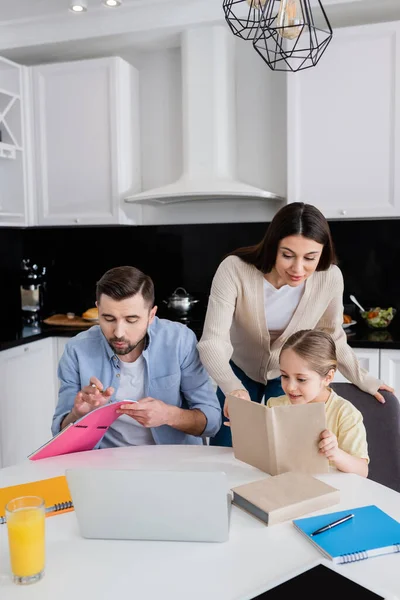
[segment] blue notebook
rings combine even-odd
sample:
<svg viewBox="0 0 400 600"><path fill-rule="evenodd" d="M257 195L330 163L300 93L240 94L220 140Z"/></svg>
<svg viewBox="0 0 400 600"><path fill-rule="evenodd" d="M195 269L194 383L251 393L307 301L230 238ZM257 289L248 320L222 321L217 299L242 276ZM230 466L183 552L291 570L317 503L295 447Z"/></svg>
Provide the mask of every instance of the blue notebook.
<svg viewBox="0 0 400 600"><path fill-rule="evenodd" d="M400 523L391 517L375 505L369 505L363 507L334 512L312 517L292 520L295 527L312 542L326 555L336 563L344 563L356 561L379 555L400 552ZM343 523L326 531L313 536L311 534L319 529L349 514L353 513L354 517Z"/></svg>

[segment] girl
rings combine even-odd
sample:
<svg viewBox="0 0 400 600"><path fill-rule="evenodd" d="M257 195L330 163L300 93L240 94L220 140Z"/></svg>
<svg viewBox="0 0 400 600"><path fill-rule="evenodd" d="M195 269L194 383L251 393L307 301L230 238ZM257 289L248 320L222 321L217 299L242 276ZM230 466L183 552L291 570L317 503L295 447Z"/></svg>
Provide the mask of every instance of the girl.
<svg viewBox="0 0 400 600"><path fill-rule="evenodd" d="M321 331L302 330L297 332L290 337L283 346L279 358L280 364L282 387L286 395L276 398L269 398L268 407L291 404L303 404L315 402L321 402L325 403L327 427L321 434L319 445L319 451L328 458L331 464L341 471L354 473L367 478L369 461L365 427L361 413L353 404L337 395L329 386L333 379L337 368L337 362L335 344L329 335Z"/></svg>
<svg viewBox="0 0 400 600"><path fill-rule="evenodd" d="M224 396L231 394L256 402L281 394L279 371L279 354L285 340L296 331L303 329L321 329L331 334L336 345L339 369L348 380L383 403L384 399L379 389L394 391L361 368L353 351L348 345L343 327L343 276L336 264L336 258L328 223L320 211L313 206L301 203L291 203L280 209L272 220L262 241L254 246L238 249L222 261L213 279L203 332L198 348L202 362L218 386L217 394L225 415L229 417ZM223 426L209 444L227 446L232 446L230 429Z"/></svg>

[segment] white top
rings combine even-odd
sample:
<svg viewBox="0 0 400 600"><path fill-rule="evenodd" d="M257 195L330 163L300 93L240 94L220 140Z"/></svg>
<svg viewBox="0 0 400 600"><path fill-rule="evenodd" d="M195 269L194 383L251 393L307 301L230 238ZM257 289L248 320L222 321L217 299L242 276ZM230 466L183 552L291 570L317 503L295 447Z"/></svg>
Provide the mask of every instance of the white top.
<svg viewBox="0 0 400 600"><path fill-rule="evenodd" d="M297 307L304 292L305 283L295 287L285 285L278 289L274 287L271 283L264 279L264 305L266 322L270 335L272 341L278 338L287 327Z"/></svg>
<svg viewBox="0 0 400 600"><path fill-rule="evenodd" d="M101 448L105 448L132 445L146 445L155 444L152 434L151 429L143 426L131 417L126 415L121 415L109 428L101 443ZM136 401L142 399L145 395L144 376L145 378L145 364L143 356L141 354L134 362L130 363L119 360L120 374L120 385L115 397L117 401L130 400Z"/></svg>
<svg viewBox="0 0 400 600"><path fill-rule="evenodd" d="M9 600L54 598L58 600L126 598L129 590L134 590L133 597L142 600L188 600L204 600L208 598L223 600L246 600L253 597L273 582L301 567L310 566L325 558L315 546L295 529L290 520L270 527L233 505L231 514L229 540L225 543L146 541L88 540L81 538L75 512L46 518L46 571L43 580L24 589L11 582L6 526L0 524L0 598ZM0 470L0 487L62 475L66 468L182 469L196 471L224 471L227 475L229 488L261 479L269 475L234 458L233 448L185 445L156 445L150 446L117 448L78 453L35 461L26 461L18 465ZM317 512L323 513L348 509L369 504L375 504L400 521L400 494L370 480L356 475L332 471L317 478L340 490L340 503ZM400 598L399 554L390 554L340 566L343 575L360 579L364 582L391 591Z"/></svg>

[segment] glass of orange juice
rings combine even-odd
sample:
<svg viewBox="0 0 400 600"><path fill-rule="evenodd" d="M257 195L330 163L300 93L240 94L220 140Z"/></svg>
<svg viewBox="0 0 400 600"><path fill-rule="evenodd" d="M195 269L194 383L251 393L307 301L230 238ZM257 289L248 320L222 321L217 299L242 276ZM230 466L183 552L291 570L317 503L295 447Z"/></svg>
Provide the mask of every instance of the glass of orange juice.
<svg viewBox="0 0 400 600"><path fill-rule="evenodd" d="M45 558L45 504L42 498L34 496L26 496L12 499L6 506L6 515L9 545L11 568L13 581L18 584L30 584L38 581L44 576Z"/></svg>

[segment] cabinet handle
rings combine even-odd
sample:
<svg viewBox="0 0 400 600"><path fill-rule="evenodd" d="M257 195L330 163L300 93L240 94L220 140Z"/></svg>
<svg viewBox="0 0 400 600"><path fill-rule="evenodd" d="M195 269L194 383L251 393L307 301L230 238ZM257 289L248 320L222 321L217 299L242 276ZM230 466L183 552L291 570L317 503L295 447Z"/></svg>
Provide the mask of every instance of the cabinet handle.
<svg viewBox="0 0 400 600"><path fill-rule="evenodd" d="M344 216L347 215L347 210L342 210L341 209L340 214Z"/></svg>
<svg viewBox="0 0 400 600"><path fill-rule="evenodd" d="M78 218L76 218L75 221L76 224L79 224L80 223L80 219Z"/></svg>
<svg viewBox="0 0 400 600"><path fill-rule="evenodd" d="M29 351L29 347L27 346L25 347L24 348L24 352L28 352Z"/></svg>

